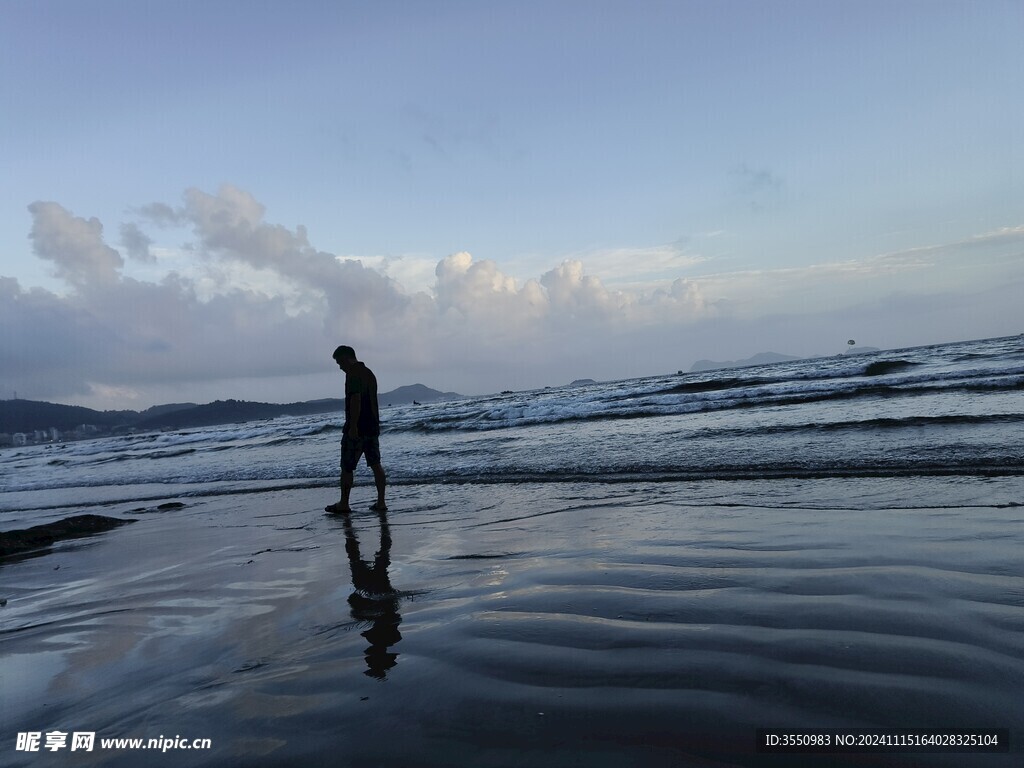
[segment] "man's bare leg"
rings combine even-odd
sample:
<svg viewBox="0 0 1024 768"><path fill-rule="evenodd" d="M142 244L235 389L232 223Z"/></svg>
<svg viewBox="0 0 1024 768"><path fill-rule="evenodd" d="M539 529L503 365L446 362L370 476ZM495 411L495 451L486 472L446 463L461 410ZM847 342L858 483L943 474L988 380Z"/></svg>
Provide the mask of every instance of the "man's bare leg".
<svg viewBox="0 0 1024 768"><path fill-rule="evenodd" d="M381 512L388 511L385 500L386 476L382 464L378 463L370 466L373 473L377 492L377 500L375 504L371 506L371 510Z"/></svg>
<svg viewBox="0 0 1024 768"><path fill-rule="evenodd" d="M352 511L349 505L349 496L354 483L353 477L353 473L342 470L340 483L341 487L341 499L340 501L325 508L325 511L335 513L348 513Z"/></svg>

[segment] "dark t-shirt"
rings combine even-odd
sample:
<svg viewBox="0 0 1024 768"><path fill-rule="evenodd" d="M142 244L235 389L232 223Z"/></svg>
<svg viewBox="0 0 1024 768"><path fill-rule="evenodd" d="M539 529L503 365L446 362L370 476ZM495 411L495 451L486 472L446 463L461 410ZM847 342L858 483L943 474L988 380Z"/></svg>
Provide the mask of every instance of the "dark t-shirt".
<svg viewBox="0 0 1024 768"><path fill-rule="evenodd" d="M377 391L377 382L373 372L362 363L357 361L355 368L346 375L345 391L346 395L346 419L344 427L344 434L348 434L354 395L360 399L360 410L358 426L359 437L379 436L380 430Z"/></svg>

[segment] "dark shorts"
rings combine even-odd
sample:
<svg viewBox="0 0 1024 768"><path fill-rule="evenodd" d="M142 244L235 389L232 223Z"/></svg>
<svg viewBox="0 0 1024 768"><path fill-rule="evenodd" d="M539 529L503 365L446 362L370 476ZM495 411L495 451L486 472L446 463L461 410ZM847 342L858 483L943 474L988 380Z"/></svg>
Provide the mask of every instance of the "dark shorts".
<svg viewBox="0 0 1024 768"><path fill-rule="evenodd" d="M360 457L365 455L367 465L372 466L381 462L378 436L361 437L353 439L347 435L343 435L341 445L341 468L347 472L353 472L357 467Z"/></svg>

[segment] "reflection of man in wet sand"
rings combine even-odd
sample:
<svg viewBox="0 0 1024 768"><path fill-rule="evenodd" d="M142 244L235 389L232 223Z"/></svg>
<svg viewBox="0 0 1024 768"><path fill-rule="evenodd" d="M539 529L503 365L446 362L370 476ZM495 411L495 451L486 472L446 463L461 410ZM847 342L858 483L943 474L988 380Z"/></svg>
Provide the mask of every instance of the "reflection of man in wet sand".
<svg viewBox="0 0 1024 768"><path fill-rule="evenodd" d="M344 515L343 522L346 539L345 545L349 560L354 590L348 599L352 617L358 622L369 622L372 626L361 634L371 644L364 652L368 669L363 674L382 680L386 678L387 671L396 665L398 654L389 652L390 647L395 645L402 639L398 628L402 619L398 611L400 598L391 585L388 572L390 561L391 538L386 512L380 511L379 515L380 529L380 549L376 552L372 564L362 559L358 542L350 515Z"/></svg>
<svg viewBox="0 0 1024 768"><path fill-rule="evenodd" d="M380 512L387 511L385 500L386 477L381 462L379 443L380 429L376 379L372 371L356 358L354 350L348 346L338 346L332 357L346 374L345 393L345 412L346 416L341 444L341 500L325 508L327 512L340 513L350 512L349 497L353 482L353 474L361 456L365 455L367 464L373 472L378 497L371 509Z"/></svg>

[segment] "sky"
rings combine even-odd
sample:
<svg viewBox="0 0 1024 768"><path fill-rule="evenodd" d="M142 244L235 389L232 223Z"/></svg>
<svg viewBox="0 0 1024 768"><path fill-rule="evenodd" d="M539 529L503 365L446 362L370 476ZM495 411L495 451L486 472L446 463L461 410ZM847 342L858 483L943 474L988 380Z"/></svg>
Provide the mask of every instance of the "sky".
<svg viewBox="0 0 1024 768"><path fill-rule="evenodd" d="M348 343L375 372L382 392L411 383L467 394L673 373L701 359L734 360L769 351L805 357L841 353L851 338L864 346L894 348L1022 333L1024 327L1024 4L1017 0L835 0L572 0L351 2L336 0L0 0L0 399L21 398L116 409L231 398L285 403L341 395L342 376L330 358L335 345Z"/></svg>

